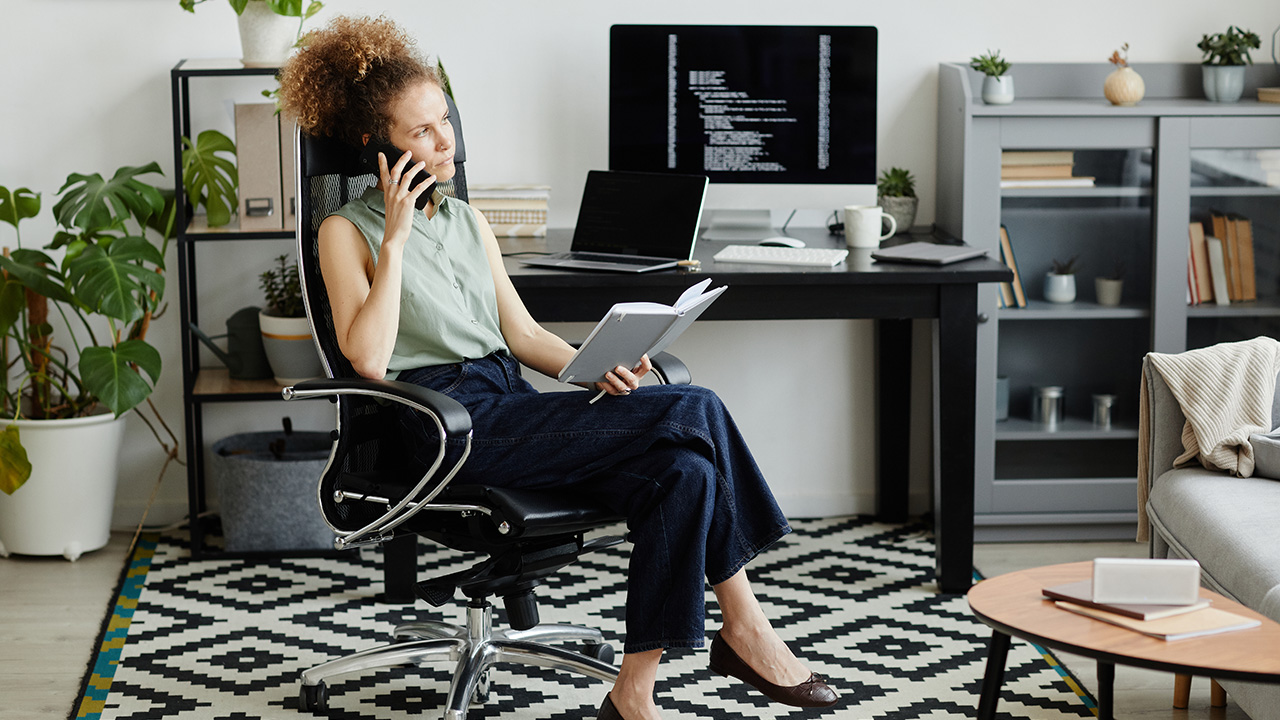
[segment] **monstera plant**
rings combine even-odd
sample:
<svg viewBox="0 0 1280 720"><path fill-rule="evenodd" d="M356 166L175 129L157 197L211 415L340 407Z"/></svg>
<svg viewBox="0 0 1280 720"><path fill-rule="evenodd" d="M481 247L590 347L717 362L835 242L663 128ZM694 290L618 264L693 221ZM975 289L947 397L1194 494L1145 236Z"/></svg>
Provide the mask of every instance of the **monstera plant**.
<svg viewBox="0 0 1280 720"><path fill-rule="evenodd" d="M58 228L43 249L25 247L19 226L41 212L41 195L23 187L12 191L0 185L0 220L13 226L15 248L6 248L0 263L0 356L8 372L0 374L0 410L5 418L37 420L75 418L110 413L118 417L146 401L161 373L161 355L146 339L149 325L163 308L165 251L173 233L173 196L138 177L162 172L155 162L139 167L121 167L109 180L98 174L69 174L52 212ZM27 481L32 469L15 423L10 421L0 434L0 490L11 494ZM48 251L61 251L60 259ZM51 320L60 320L56 331Z"/></svg>

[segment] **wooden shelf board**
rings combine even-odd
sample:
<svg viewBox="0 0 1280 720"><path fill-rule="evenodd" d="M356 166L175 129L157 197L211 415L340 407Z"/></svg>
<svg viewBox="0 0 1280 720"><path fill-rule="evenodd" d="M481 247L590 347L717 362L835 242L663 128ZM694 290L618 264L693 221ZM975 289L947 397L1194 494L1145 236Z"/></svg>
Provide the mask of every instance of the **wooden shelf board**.
<svg viewBox="0 0 1280 720"><path fill-rule="evenodd" d="M1262 298L1256 301L1242 302L1234 302L1224 306L1218 305L1212 302L1188 307L1187 312L1188 318L1195 319L1234 317L1280 317L1280 298Z"/></svg>
<svg viewBox="0 0 1280 720"><path fill-rule="evenodd" d="M997 441L1091 440L1137 439L1138 431L1136 425L1121 423L1113 424L1112 429L1102 429L1094 426L1091 420L1068 417L1058 424L1056 430L1047 430L1043 424L1020 418L1011 418L996 423L995 437Z"/></svg>
<svg viewBox="0 0 1280 720"><path fill-rule="evenodd" d="M216 227L210 227L206 215L201 214L193 216L184 235L189 239L292 239L296 236L293 230L259 230L245 231L241 230L238 217L234 215L227 225Z"/></svg>
<svg viewBox="0 0 1280 720"><path fill-rule="evenodd" d="M278 398L283 387L272 379L258 380L234 380L229 377L229 371L225 368L201 368L195 380L193 394L198 396L213 395L250 395L273 394Z"/></svg>

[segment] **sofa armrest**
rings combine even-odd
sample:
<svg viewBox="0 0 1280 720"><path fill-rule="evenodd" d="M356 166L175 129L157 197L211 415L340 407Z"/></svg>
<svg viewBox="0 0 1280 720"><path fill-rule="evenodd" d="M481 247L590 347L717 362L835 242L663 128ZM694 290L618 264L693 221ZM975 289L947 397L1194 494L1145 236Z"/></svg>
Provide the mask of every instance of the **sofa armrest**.
<svg viewBox="0 0 1280 720"><path fill-rule="evenodd" d="M1160 475L1174 468L1174 461L1183 452L1182 433L1186 420L1178 402L1165 381L1147 358L1143 360L1143 377L1147 387L1148 437L1140 438L1140 442L1146 443L1149 470L1147 478L1140 478L1149 488Z"/></svg>

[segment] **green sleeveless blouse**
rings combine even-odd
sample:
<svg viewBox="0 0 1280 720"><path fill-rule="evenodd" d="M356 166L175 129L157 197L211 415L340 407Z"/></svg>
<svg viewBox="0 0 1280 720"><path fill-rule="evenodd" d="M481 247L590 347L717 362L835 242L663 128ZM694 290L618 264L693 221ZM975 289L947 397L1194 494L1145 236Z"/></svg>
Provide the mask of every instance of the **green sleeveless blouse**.
<svg viewBox="0 0 1280 720"><path fill-rule="evenodd" d="M492 275L477 220L470 205L435 191L437 211L430 220L423 211L415 213L411 233L404 250L398 333L388 367L389 380L403 371L418 367L457 363L467 359L477 359L498 351L510 353L501 332ZM359 199L352 200L334 213L351 221L364 236L376 265L385 227L385 198L378 188L368 188Z"/></svg>

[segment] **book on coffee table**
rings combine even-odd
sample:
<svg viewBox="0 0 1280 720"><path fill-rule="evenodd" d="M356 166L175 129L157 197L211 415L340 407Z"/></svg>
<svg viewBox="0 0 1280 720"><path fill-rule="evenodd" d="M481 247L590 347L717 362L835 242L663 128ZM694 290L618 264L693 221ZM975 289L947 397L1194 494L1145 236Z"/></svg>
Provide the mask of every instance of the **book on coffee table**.
<svg viewBox="0 0 1280 720"><path fill-rule="evenodd" d="M1140 620L1099 609L1057 600L1055 605L1060 608L1167 641L1171 641L1252 628L1260 625L1260 621L1222 610L1210 607L1179 615L1152 620Z"/></svg>
<svg viewBox="0 0 1280 720"><path fill-rule="evenodd" d="M1092 580L1084 580L1042 588L1042 592L1045 597L1057 601L1064 601L1087 607L1096 608L1140 620L1152 620L1182 614L1209 607L1209 600L1201 598L1196 603L1182 605L1115 603L1100 603L1092 600Z"/></svg>

